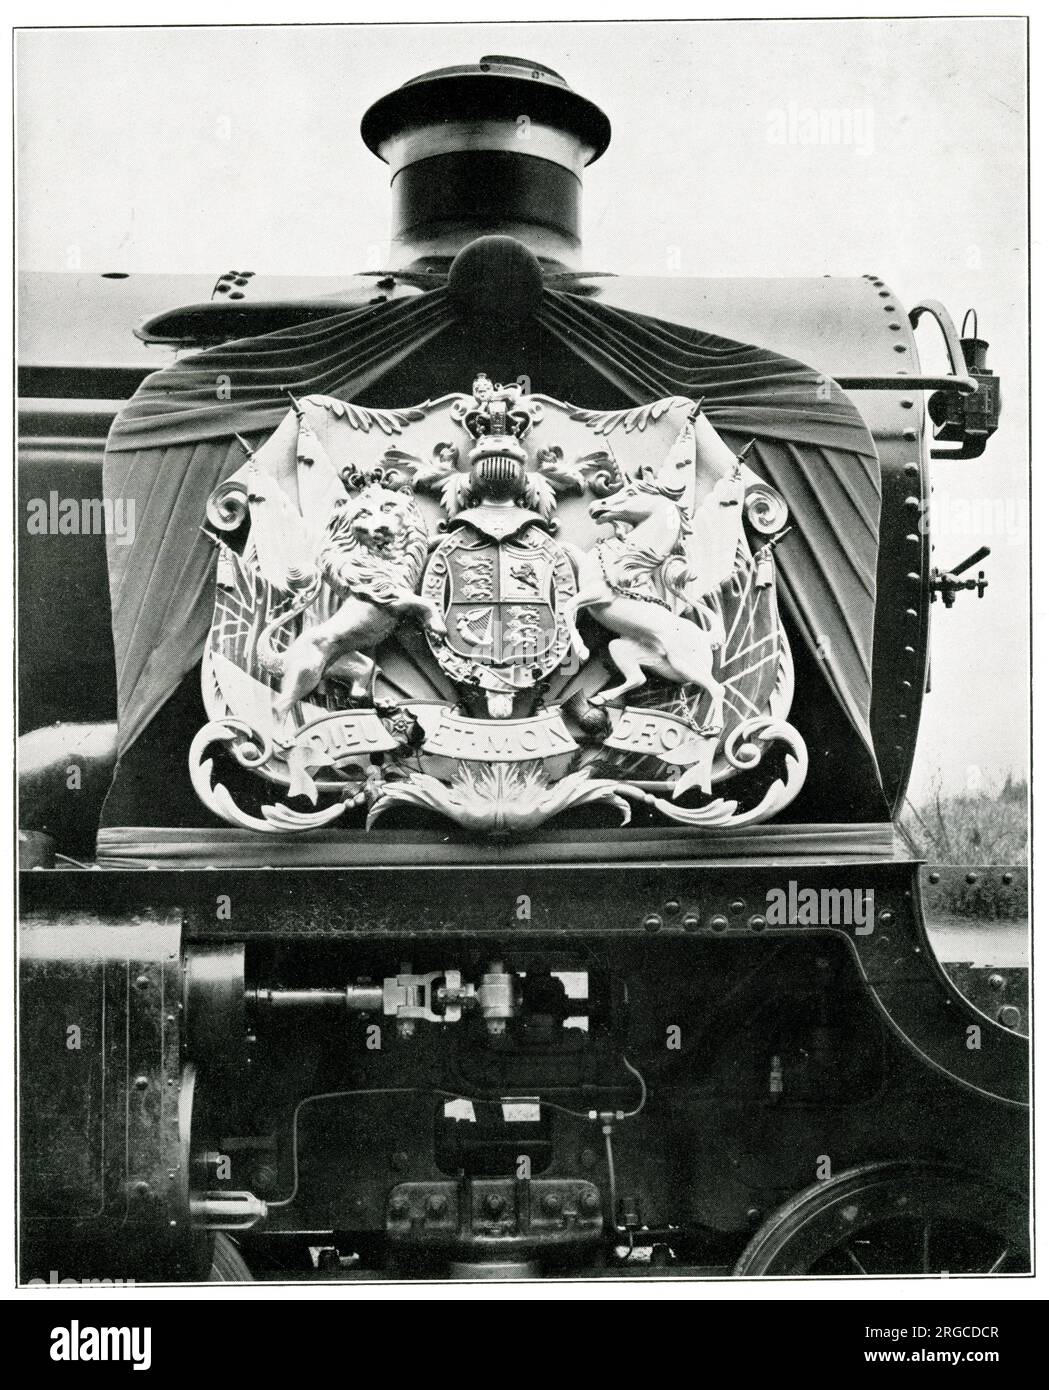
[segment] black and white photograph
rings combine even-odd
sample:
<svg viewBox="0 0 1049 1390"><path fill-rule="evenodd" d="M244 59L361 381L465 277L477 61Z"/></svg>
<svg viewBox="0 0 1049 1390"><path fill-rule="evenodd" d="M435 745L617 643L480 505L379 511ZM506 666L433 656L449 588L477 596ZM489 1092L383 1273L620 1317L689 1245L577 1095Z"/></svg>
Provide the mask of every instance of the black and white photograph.
<svg viewBox="0 0 1049 1390"><path fill-rule="evenodd" d="M856 1298L1033 1298L1030 907L1031 627L1028 19L1022 15L543 19L414 15L411 22L103 23L14 27L15 628L17 820L12 1292L42 1300L105 1291L48 1334L49 1361L170 1361L139 1327L109 1327L130 1291L224 1298L708 1298ZM1006 1361L991 1301L969 1332L939 1328L925 1305L859 1330L842 1368L869 1360Z"/></svg>

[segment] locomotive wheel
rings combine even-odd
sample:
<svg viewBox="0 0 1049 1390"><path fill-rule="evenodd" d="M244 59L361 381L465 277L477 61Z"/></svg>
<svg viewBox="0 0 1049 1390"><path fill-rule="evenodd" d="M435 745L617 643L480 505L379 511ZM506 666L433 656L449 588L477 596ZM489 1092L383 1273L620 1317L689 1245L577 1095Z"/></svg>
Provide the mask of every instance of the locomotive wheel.
<svg viewBox="0 0 1049 1390"><path fill-rule="evenodd" d="M738 1276L798 1276L1021 1273L1029 1270L1029 1243L1025 1203L1016 1194L986 1185L963 1172L944 1167L897 1164L867 1164L846 1171L799 1193L764 1223L743 1252L733 1272Z"/></svg>
<svg viewBox="0 0 1049 1390"><path fill-rule="evenodd" d="M208 1282L253 1282L254 1278L250 1269L233 1240L219 1231L214 1238Z"/></svg>

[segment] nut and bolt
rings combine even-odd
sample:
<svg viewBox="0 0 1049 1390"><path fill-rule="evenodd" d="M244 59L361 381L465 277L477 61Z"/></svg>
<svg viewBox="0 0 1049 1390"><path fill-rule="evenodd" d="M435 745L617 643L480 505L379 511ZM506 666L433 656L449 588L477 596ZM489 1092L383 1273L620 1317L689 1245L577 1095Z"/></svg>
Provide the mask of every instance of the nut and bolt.
<svg viewBox="0 0 1049 1390"><path fill-rule="evenodd" d="M425 1207L427 1216L437 1220L441 1219L447 1214L448 1206L447 1198L443 1195L434 1193L427 1197Z"/></svg>
<svg viewBox="0 0 1049 1390"><path fill-rule="evenodd" d="M498 1217L502 1215L506 1206L505 1198L496 1193L488 1193L484 1200L484 1209L487 1214L492 1217Z"/></svg>
<svg viewBox="0 0 1049 1390"><path fill-rule="evenodd" d="M402 1220L408 1217L410 1210L410 1205L407 1197L402 1195L396 1197L391 1200L389 1209L391 1217L398 1220Z"/></svg>
<svg viewBox="0 0 1049 1390"><path fill-rule="evenodd" d="M253 1188L258 1192L265 1194L274 1190L279 1176L277 1168L273 1164L265 1163L254 1169L252 1181Z"/></svg>

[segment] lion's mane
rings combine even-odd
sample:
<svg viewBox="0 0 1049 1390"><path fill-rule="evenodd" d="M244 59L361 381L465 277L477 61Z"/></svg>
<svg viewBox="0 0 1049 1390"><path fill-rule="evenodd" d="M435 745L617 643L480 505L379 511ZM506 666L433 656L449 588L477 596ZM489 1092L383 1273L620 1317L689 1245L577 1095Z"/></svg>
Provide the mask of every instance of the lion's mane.
<svg viewBox="0 0 1049 1390"><path fill-rule="evenodd" d="M360 495L335 511L328 522L326 539L318 555L318 565L326 581L341 598L352 596L383 605L392 602L399 591L406 587L414 591L421 576L428 548L428 536L415 499L409 494L373 482ZM381 503L392 498L399 503L398 516L405 522L383 553L372 549L354 533L353 519L363 498Z"/></svg>

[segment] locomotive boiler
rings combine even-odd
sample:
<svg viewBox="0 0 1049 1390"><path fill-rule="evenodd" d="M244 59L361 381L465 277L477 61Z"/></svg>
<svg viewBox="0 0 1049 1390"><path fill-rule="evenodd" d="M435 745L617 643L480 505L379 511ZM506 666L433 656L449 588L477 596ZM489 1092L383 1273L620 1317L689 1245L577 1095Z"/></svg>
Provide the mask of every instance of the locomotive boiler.
<svg viewBox="0 0 1049 1390"><path fill-rule="evenodd" d="M927 681L930 600L979 583L933 569L926 521L931 457L978 455L997 426L998 386L980 338L961 338L936 300L907 306L879 276L744 280L619 276L589 265L578 234L582 180L611 138L606 115L542 63L497 55L414 79L367 110L361 135L390 172L394 229L388 258L356 275L293 282L232 270L217 277L29 275L22 291L20 458L21 1270L160 1280L1024 1272L1027 1268L1027 1043L960 993L930 949L916 863L896 834ZM941 327L950 370L924 369L913 330L924 314Z"/></svg>

